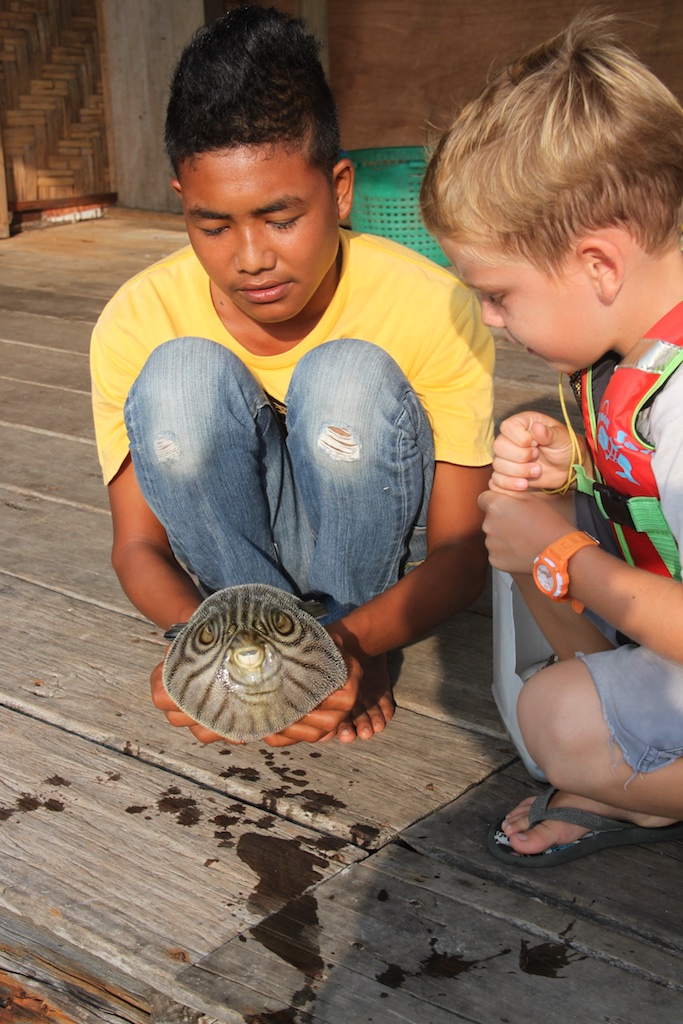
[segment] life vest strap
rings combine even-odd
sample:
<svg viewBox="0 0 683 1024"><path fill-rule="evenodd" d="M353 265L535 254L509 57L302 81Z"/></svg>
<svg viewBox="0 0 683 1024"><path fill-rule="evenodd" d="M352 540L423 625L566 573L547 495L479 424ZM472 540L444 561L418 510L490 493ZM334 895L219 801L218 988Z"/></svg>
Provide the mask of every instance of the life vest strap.
<svg viewBox="0 0 683 1024"><path fill-rule="evenodd" d="M662 560L672 578L681 581L681 567L678 546L664 515L658 498L650 496L627 496L600 482L594 480L588 476L581 465L575 466L577 490L592 497L601 516L605 519L621 527L627 527L637 532L646 534Z"/></svg>

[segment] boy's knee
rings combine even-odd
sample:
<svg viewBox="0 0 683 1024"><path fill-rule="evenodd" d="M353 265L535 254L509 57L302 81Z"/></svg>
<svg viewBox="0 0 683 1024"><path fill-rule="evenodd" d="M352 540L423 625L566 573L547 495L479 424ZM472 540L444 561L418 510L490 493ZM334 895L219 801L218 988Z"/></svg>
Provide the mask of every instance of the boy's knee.
<svg viewBox="0 0 683 1024"><path fill-rule="evenodd" d="M572 718L570 693L571 687L560 687L546 676L553 670L546 669L529 679L521 690L517 705L517 719L524 742L532 757L551 781L556 784L554 777L559 767L569 758L573 757L572 742Z"/></svg>
<svg viewBox="0 0 683 1024"><path fill-rule="evenodd" d="M129 430L144 422L145 430L154 433L160 459L172 459L177 445L172 436L177 433L193 432L200 423L208 433L210 425L221 421L228 408L240 419L248 420L254 411L266 401L255 378L235 354L218 343L204 338L180 337L168 341L153 350L132 386L124 407L124 419Z"/></svg>
<svg viewBox="0 0 683 1024"><path fill-rule="evenodd" d="M182 336L170 339L157 347L151 352L136 380L134 387L146 386L152 388L158 385L172 384L177 389L208 381L217 376L232 374L240 368L246 369L235 354L217 342L203 337Z"/></svg>
<svg viewBox="0 0 683 1024"><path fill-rule="evenodd" d="M255 379L234 353L215 342L203 338L181 337L166 342L153 351L131 389L124 407L124 421L129 437L134 460L144 458L149 466L178 478L196 475L214 458L219 450L229 450L245 436L254 436L254 418L267 401Z"/></svg>
<svg viewBox="0 0 683 1024"><path fill-rule="evenodd" d="M317 387L328 389L332 395L342 389L347 382L353 381L354 387L361 386L378 374L384 378L393 372L401 373L395 361L385 350L371 342L353 338L341 338L330 341L311 350L300 359L295 368L289 389Z"/></svg>

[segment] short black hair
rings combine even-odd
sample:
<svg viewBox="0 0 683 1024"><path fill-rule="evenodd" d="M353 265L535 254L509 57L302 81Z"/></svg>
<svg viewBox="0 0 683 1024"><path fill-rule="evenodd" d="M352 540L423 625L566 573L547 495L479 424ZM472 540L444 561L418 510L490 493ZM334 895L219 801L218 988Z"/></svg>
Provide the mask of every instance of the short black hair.
<svg viewBox="0 0 683 1024"><path fill-rule="evenodd" d="M282 143L305 147L311 164L330 172L339 158L339 127L336 106L319 57L319 43L308 31L304 22L271 8L242 4L196 32L182 54L172 80L165 127L166 150L176 175L183 162L201 153L239 147Z"/></svg>

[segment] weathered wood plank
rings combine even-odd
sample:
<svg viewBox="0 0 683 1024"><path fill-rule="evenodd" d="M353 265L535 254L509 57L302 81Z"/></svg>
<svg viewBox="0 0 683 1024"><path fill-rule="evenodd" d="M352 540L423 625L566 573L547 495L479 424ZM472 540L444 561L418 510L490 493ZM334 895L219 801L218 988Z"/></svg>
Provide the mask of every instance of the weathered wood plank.
<svg viewBox="0 0 683 1024"><path fill-rule="evenodd" d="M5 239L9 237L10 231L10 217L8 203L4 148L1 127L0 130L0 239Z"/></svg>
<svg viewBox="0 0 683 1024"><path fill-rule="evenodd" d="M0 591L0 612L13 641L0 656L0 702L18 711L196 781L212 789L370 848L383 844L415 820L448 802L514 758L509 744L401 709L384 733L369 742L305 744L277 750L258 744L239 746L198 744L186 729L173 730L149 700L148 674L166 649L158 630L141 620L111 612L16 580L4 579Z"/></svg>
<svg viewBox="0 0 683 1024"><path fill-rule="evenodd" d="M556 390L545 386L497 379L494 398L494 417L497 430L502 420L518 412L530 409L544 413L561 421L563 417ZM572 398L572 404L567 403L567 407L574 430L580 427L575 403Z"/></svg>
<svg viewBox="0 0 683 1024"><path fill-rule="evenodd" d="M497 380L516 382L546 387L557 395L558 387L559 373L551 368L540 358L532 355L520 345L506 339L503 332L496 330L496 365L495 370ZM567 377L563 374L563 391L565 386L569 397L570 392L566 383Z"/></svg>
<svg viewBox="0 0 683 1024"><path fill-rule="evenodd" d="M47 346L37 346L9 341L0 341L0 361L3 377L13 380L63 389L64 391L90 395L90 381L88 356L84 353L53 349Z"/></svg>
<svg viewBox="0 0 683 1024"><path fill-rule="evenodd" d="M0 336L4 340L62 349L66 351L88 353L93 323L86 321L79 321L27 312L14 311L3 309L0 324Z"/></svg>
<svg viewBox="0 0 683 1024"><path fill-rule="evenodd" d="M188 242L182 216L155 216L142 212L108 209L104 218L51 228L47 237L45 232L25 232L13 238L7 247L0 247L0 279L3 285L0 293L9 309L24 309L12 302L12 291L16 301L33 291L38 301L43 295L46 305L35 311L50 313L49 300L53 299L52 315L63 312L67 319L87 319L83 312L89 308L93 320L104 304L124 281L156 261L184 246Z"/></svg>
<svg viewBox="0 0 683 1024"><path fill-rule="evenodd" d="M395 696L401 707L467 728L473 728L497 738L504 737L504 729L490 690L492 679L492 622L490 616L471 610L460 613L419 641L390 655L390 663L396 679Z"/></svg>
<svg viewBox="0 0 683 1024"><path fill-rule="evenodd" d="M6 283L8 276L6 268L0 267L3 282L0 286L0 308L20 312L38 314L55 317L63 317L70 320L84 320L90 322L97 318L108 296L66 293L44 289L10 286ZM21 272L21 279L26 280L25 271Z"/></svg>
<svg viewBox="0 0 683 1024"><path fill-rule="evenodd" d="M592 956L603 958L629 972L656 981L683 994L683 973L681 969L681 953L656 945L604 923L573 914L573 907L558 907L532 896L517 892L515 887L495 884L482 872L481 876L449 866L442 875L443 861L421 853L417 861L402 856L403 847L392 846L385 848L382 858L373 865L392 874L398 886L403 879L409 885L417 884L432 896L438 909L443 891L457 890L459 902L488 916L504 919L531 933L553 936ZM461 836L457 833L452 836L452 845L461 843ZM584 862L584 870L589 869L590 862Z"/></svg>
<svg viewBox="0 0 683 1024"><path fill-rule="evenodd" d="M106 489L102 483L94 442L80 437L69 437L49 432L42 433L0 422L0 489L29 493L58 501L67 501L108 512L109 507Z"/></svg>
<svg viewBox="0 0 683 1024"><path fill-rule="evenodd" d="M36 1021L47 1021L51 1024L67 1024L67 1019L78 1024L149 1024L148 1010L153 991L108 964L104 978L101 965L89 950L80 950L59 939L54 933L36 928L24 917L20 919L0 913L0 1019L28 1024L35 1019L28 1014L34 1012Z"/></svg>
<svg viewBox="0 0 683 1024"><path fill-rule="evenodd" d="M5 749L13 754L4 760L0 789L0 905L3 914L28 919L35 927L51 932L143 983L168 992L182 969L241 931L363 855L358 848L294 825L146 764L33 720L29 730L25 716L0 708Z"/></svg>
<svg viewBox="0 0 683 1024"><path fill-rule="evenodd" d="M0 486L3 515L0 519L0 571L38 582L50 588L77 595L125 611L130 607L110 566L111 522L109 515L102 510L89 510L48 501L32 494L16 494Z"/></svg>
<svg viewBox="0 0 683 1024"><path fill-rule="evenodd" d="M683 954L683 910L671 895L679 890L683 843L673 843L620 847L558 867L531 871L515 870L497 861L486 851L486 837L490 825L497 822L525 796L540 789L518 762L457 801L407 829L403 834L403 839L422 854L486 878L499 887L509 888L550 905L567 909L578 919L595 922L628 936L636 937L661 949ZM683 981L683 956L678 975Z"/></svg>
<svg viewBox="0 0 683 1024"><path fill-rule="evenodd" d="M303 1020L333 1024L341 1020L384 1022L410 1021L416 1024L463 1020L485 1024L504 1019L509 1024L565 1024L569 1021L619 1020L620 1024L642 1024L645 1006L650 1019L678 1024L683 990L680 984L666 988L667 976L648 975L602 954L615 937L595 927L575 933L572 911L543 909L534 921L534 903L506 893L494 892L460 872L391 844L363 863L356 864L257 925L186 971L182 980L202 993L208 1008L218 1007L227 994L229 1005L243 1014L283 1014L296 1005ZM656 965L666 972L677 966L661 956Z"/></svg>
<svg viewBox="0 0 683 1024"><path fill-rule="evenodd" d="M20 424L40 430L94 439L94 429L92 424L91 401L89 393L62 390L44 385L21 383L0 376L0 414L3 422Z"/></svg>
<svg viewBox="0 0 683 1024"><path fill-rule="evenodd" d="M455 0L420 0L419 4L400 0L339 0L329 3L329 55L332 85L338 102L343 144L348 148L385 146L422 145L452 122L456 110L480 93L491 67L497 67L563 30L573 16L586 7L582 0L531 0L513 4L489 0L465 7ZM683 76L677 47L683 27L683 13L679 5L661 0L622 0L615 9L623 20L624 37L649 67L679 96L683 96Z"/></svg>
<svg viewBox="0 0 683 1024"><path fill-rule="evenodd" d="M502 332L495 330L496 354L494 413L497 423L505 417L522 410L533 409L562 420L562 412L559 394L559 374L550 368L539 358L532 355L519 345L507 340ZM571 424L577 430L582 430L580 413L567 376L562 374L562 392Z"/></svg>

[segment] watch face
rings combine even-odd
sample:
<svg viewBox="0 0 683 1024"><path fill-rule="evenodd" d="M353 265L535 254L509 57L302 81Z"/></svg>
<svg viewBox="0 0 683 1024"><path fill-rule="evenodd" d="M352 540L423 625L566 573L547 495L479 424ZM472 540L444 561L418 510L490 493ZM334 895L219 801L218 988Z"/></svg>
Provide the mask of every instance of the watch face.
<svg viewBox="0 0 683 1024"><path fill-rule="evenodd" d="M536 567L536 582L541 589L550 594L554 591L556 583L555 574L550 570L548 566L541 562Z"/></svg>

